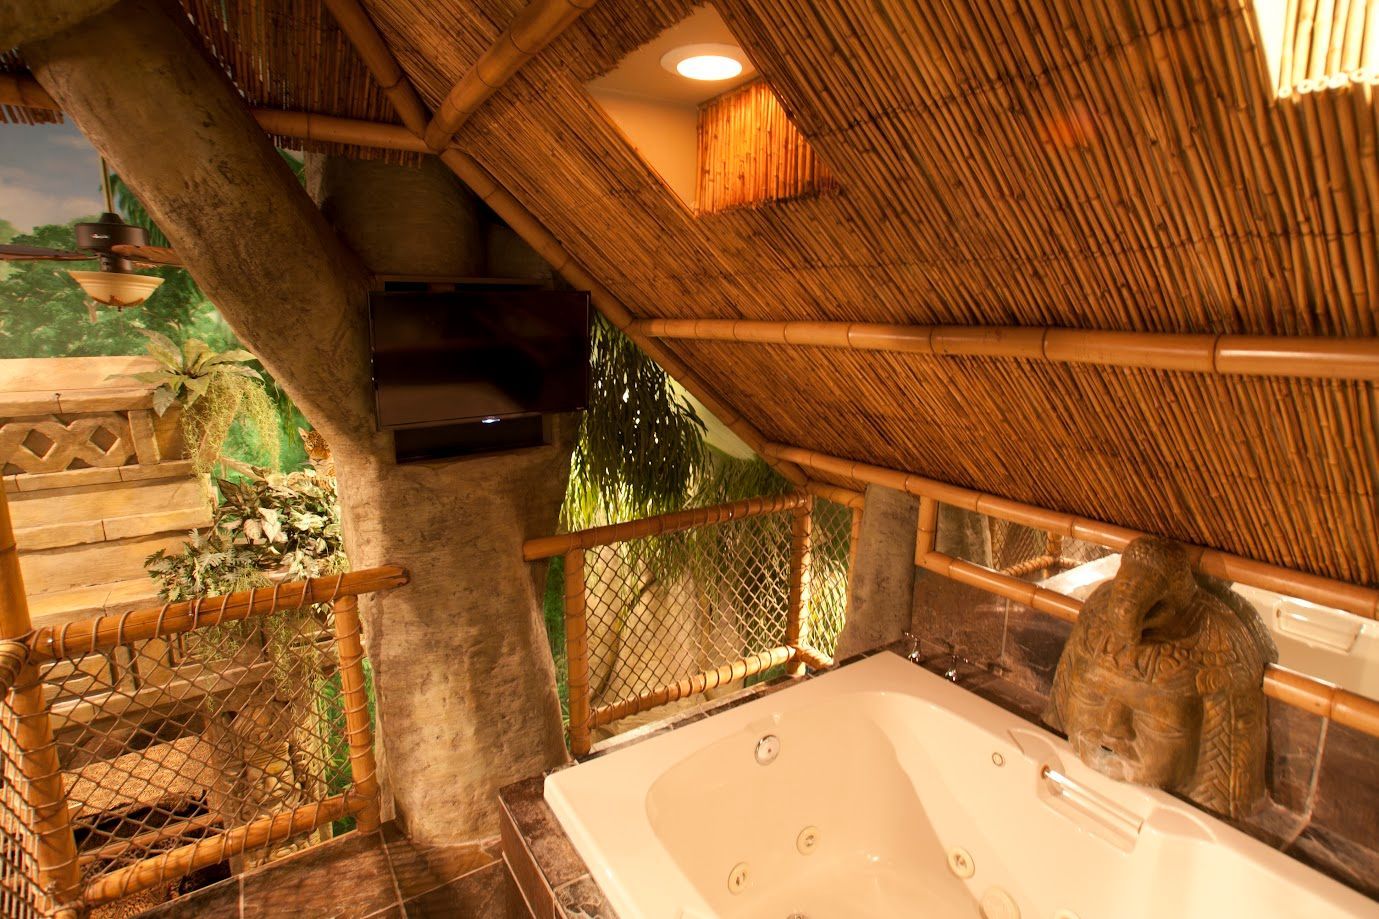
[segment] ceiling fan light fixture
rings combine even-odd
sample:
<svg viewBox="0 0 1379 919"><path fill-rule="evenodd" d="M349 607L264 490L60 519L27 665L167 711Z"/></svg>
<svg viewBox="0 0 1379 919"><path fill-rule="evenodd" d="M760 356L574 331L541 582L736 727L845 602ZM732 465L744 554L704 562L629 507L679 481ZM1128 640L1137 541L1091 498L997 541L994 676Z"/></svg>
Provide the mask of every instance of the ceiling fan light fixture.
<svg viewBox="0 0 1379 919"><path fill-rule="evenodd" d="M92 271L73 271L67 272L91 299L101 304L119 309L141 305L165 280L161 277L120 272Z"/></svg>

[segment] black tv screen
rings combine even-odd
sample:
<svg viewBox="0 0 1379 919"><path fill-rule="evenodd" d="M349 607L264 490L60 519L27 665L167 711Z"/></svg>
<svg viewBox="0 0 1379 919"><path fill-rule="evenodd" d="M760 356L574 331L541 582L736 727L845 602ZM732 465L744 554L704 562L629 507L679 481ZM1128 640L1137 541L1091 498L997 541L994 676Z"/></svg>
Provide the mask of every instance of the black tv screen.
<svg viewBox="0 0 1379 919"><path fill-rule="evenodd" d="M404 428L586 409L589 389L590 307L587 292L486 290L442 292L385 292L371 294L369 303L374 382L378 417L381 428Z"/></svg>

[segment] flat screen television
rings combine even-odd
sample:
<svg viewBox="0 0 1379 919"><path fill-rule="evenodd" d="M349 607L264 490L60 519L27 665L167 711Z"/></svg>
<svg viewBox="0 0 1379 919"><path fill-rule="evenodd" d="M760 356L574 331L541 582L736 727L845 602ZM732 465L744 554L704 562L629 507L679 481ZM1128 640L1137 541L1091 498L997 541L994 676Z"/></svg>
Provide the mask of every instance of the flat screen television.
<svg viewBox="0 0 1379 919"><path fill-rule="evenodd" d="M384 429L400 429L582 410L587 407L589 389L590 307L586 291L486 290L435 292L396 291L372 293L369 304L374 386L379 426Z"/></svg>

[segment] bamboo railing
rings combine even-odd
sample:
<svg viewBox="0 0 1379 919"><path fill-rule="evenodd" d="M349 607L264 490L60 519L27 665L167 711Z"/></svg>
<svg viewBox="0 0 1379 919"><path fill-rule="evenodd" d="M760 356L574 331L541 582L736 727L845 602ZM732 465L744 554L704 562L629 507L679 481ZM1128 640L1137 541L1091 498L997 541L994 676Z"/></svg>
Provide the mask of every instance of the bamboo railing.
<svg viewBox="0 0 1379 919"><path fill-rule="evenodd" d="M1083 601L1023 580L1013 574L989 569L935 550L938 504L943 503L1049 532L1049 547L1061 547L1052 537L1072 537L1121 551L1134 539L1147 534L1047 510L917 476L774 444L773 448L805 468L916 494L920 499L916 528L916 565L951 580L995 594L1064 621L1076 621ZM1198 547L1187 546L1194 569L1204 573L1319 603L1369 618L1379 618L1379 591L1292 571ZM1379 702L1271 663L1264 674L1263 691L1269 697L1371 735L1379 737Z"/></svg>
<svg viewBox="0 0 1379 919"><path fill-rule="evenodd" d="M1055 534L1091 542L1120 552L1134 539L1148 534L1142 531L1051 510L917 475L780 444L767 444L766 453L814 471L854 481L872 483ZM1371 619L1379 619L1379 590L1274 565L1200 546L1185 545L1194 568L1203 573L1292 596Z"/></svg>
<svg viewBox="0 0 1379 919"><path fill-rule="evenodd" d="M28 901L37 911L70 912L117 899L255 849L271 846L353 814L363 832L379 827L379 788L365 680L357 596L407 584L407 571L393 565L123 613L97 617L56 628L32 628L6 499L0 492L0 714L6 733L4 749L17 768L7 767L7 778L30 814L28 825L13 828L35 839L36 877L18 878L22 863L6 863L3 872L9 886L28 883ZM242 824L226 826L223 816L210 814L168 823L79 854L68 804L74 786L66 784L39 666L82 659L149 640L177 640L248 619L315 605L332 607L333 633L350 785L345 792L260 815ZM83 881L83 868L101 860L121 859L168 841L200 835L220 824L222 830L188 844L136 860ZM141 692L83 689L90 681L77 679L78 702L98 707L109 696L111 718L123 719ZM157 704L194 704L172 690L186 681L150 686L147 693L164 692ZM240 666L235 673L253 674L264 668ZM233 685L208 691L231 692Z"/></svg>
<svg viewBox="0 0 1379 919"><path fill-rule="evenodd" d="M587 754L592 746L591 730L621 719L785 665L792 676L802 673L805 666L828 666L829 658L802 642L802 614L807 605L810 580L810 540L813 516L813 497L804 493L791 493L660 515L628 522L529 540L523 546L523 559L531 561L560 557L564 560L565 635L568 678L571 753L577 757ZM596 707L592 706L589 625L587 617L589 581L586 553L604 546L779 514L790 514L789 555L784 630L777 645ZM861 496L844 489L824 487L830 498L843 499L852 507L855 521Z"/></svg>

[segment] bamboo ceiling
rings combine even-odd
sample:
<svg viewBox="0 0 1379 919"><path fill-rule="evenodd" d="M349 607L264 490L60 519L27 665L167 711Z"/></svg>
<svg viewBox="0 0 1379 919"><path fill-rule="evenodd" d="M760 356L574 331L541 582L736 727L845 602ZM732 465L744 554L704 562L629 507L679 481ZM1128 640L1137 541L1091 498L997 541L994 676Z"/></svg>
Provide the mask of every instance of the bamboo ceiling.
<svg viewBox="0 0 1379 919"><path fill-rule="evenodd" d="M602 0L527 65L462 128L456 139L638 316L1031 326L1171 332L1344 336L1379 336L1377 94L1379 83L1379 0L1289 1L1278 78L1271 75L1248 0L1050 0L1035 4L890 0L723 0L716 5L841 188L836 194L695 216L660 182L582 86L692 10L683 0ZM1376 495L1379 491L1379 404L1374 383L1239 377L973 357L945 357L724 342L664 341L770 440L845 456L1346 580L1379 585ZM253 102L394 121L313 0L230 0L231 33L210 39ZM524 0L363 0L406 73L432 110L521 8ZM1300 30L1289 23L1314 5L1332 17ZM289 41L262 26L274 14L296 31ZM315 33L323 50L301 51Z"/></svg>

